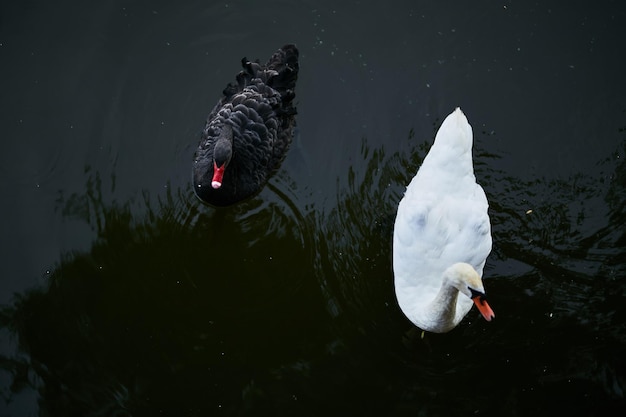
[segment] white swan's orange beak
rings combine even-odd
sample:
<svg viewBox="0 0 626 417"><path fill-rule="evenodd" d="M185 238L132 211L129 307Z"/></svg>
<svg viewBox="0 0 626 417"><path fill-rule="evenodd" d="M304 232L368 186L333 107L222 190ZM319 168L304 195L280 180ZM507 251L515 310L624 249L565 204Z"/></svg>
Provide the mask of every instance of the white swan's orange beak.
<svg viewBox="0 0 626 417"><path fill-rule="evenodd" d="M484 298L485 297L477 296L472 299L480 312L486 321L491 321L494 317L495 319L495 315L493 311Z"/></svg>

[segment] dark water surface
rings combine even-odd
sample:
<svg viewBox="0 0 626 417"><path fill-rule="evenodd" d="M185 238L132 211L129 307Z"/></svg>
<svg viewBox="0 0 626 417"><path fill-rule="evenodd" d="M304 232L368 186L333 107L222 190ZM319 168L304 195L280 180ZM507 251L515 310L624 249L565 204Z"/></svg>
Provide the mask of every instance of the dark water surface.
<svg viewBox="0 0 626 417"><path fill-rule="evenodd" d="M3 2L0 8L0 122L3 129L0 168L1 211L0 316L0 416L154 416L261 415L290 416L623 415L626 368L626 58L626 10L620 2L499 2L177 1L29 2ZM458 105L474 126L476 174L490 201L494 246L485 269L486 287L497 318L488 324L474 311L450 334L421 336L400 312L393 293L390 241L397 202L426 153L441 122ZM258 197L230 209L214 210L197 202L190 186L191 157L206 116L244 57L264 59L286 42L295 42L301 50L301 70L297 91L299 133L280 171Z"/></svg>

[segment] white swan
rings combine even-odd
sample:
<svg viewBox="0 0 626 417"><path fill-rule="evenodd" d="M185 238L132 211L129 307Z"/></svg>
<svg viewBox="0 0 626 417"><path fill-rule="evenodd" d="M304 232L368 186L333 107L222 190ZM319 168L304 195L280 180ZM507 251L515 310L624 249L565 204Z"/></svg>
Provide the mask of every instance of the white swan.
<svg viewBox="0 0 626 417"><path fill-rule="evenodd" d="M492 244L487 198L482 188L476 181L473 170L472 153L472 129L462 111L458 108L444 120L436 136L435 141L417 173L408 186L398 208L394 229L393 244L393 265L396 296L400 307L406 316L422 330L439 333L450 331L457 325L475 303L486 320L490 321L495 315L485 300L485 292L481 278L486 259L491 250Z"/></svg>

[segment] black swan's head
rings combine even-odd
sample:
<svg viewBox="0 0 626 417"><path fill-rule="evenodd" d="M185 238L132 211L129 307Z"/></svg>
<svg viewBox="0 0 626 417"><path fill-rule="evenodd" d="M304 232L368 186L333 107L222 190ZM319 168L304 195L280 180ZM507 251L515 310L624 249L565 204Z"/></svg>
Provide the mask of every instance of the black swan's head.
<svg viewBox="0 0 626 417"><path fill-rule="evenodd" d="M233 134L231 125L225 125L215 143L213 154L213 175L211 185L214 189L219 189L222 184L225 171L232 157Z"/></svg>

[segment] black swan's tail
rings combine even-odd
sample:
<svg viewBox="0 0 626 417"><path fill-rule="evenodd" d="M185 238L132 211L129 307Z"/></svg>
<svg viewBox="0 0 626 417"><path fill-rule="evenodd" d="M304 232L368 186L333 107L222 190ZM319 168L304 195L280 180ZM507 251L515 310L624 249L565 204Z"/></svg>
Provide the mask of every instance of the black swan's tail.
<svg viewBox="0 0 626 417"><path fill-rule="evenodd" d="M298 49L292 44L288 44L276 51L269 60L266 66L267 70L276 71L268 80L268 85L280 92L282 97L285 102L285 94L292 95L296 84L299 68L298 58L299 54Z"/></svg>
<svg viewBox="0 0 626 417"><path fill-rule="evenodd" d="M299 54L298 50L294 44L287 44L278 50L271 56L266 65L262 66L258 60L254 62L248 61L246 57L242 59L242 64L243 70L236 76L237 84L229 84L223 92L226 97L229 97L248 86L253 78L259 78L266 84L280 93L283 104L288 106L296 95L294 91L297 79L299 68L298 58Z"/></svg>

